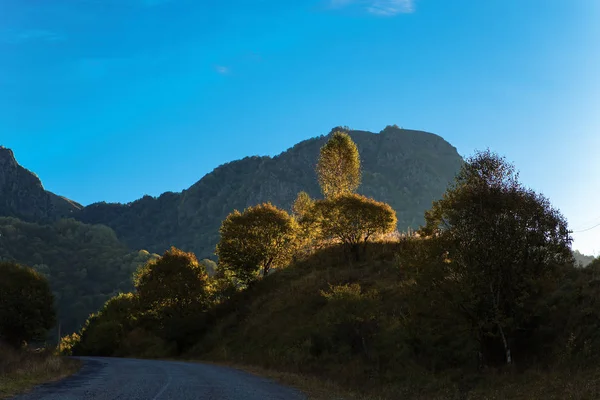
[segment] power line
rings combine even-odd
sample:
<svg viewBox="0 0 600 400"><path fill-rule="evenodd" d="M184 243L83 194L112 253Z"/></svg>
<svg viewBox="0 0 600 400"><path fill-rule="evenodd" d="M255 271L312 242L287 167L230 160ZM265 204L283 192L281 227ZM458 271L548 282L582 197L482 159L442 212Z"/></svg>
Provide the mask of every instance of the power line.
<svg viewBox="0 0 600 400"><path fill-rule="evenodd" d="M600 223L598 223L598 224L587 229L576 231L571 232L573 233L580 233L589 231L598 227L600 227Z"/></svg>
<svg viewBox="0 0 600 400"><path fill-rule="evenodd" d="M597 222L600 221L600 216L597 217L588 221L587 223L583 224L577 224L578 227L583 227L589 224L592 224ZM597 224L595 227L598 226ZM591 227L590 229L592 229Z"/></svg>

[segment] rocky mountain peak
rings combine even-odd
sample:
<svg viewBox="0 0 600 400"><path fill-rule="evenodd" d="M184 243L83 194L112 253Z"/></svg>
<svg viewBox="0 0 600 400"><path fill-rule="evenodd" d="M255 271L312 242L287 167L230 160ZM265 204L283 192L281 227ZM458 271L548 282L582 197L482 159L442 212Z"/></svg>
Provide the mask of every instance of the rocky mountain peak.
<svg viewBox="0 0 600 400"><path fill-rule="evenodd" d="M76 203L58 196L45 190L41 181L36 174L21 166L17 161L12 150L0 145L0 215L5 216L17 217L27 221L42 221L51 220L68 215L81 207Z"/></svg>

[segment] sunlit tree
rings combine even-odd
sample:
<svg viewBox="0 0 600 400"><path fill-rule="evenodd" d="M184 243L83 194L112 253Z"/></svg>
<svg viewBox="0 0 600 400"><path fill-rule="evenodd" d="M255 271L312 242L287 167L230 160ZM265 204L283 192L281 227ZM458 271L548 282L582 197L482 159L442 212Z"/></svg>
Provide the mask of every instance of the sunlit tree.
<svg viewBox="0 0 600 400"><path fill-rule="evenodd" d="M354 142L348 134L339 131L334 133L325 145L321 148L317 168L318 180L321 187L322 191L326 198L330 198L355 192L360 184L361 178L361 166L359 152Z"/></svg>
<svg viewBox="0 0 600 400"><path fill-rule="evenodd" d="M260 275L265 276L274 268L283 266L290 261L296 249L298 228L296 221L286 212L268 203L246 209L243 213L235 210L224 220L220 229L221 239L217 246L216 253L219 258L219 265L233 272L237 279L247 284L257 279Z"/></svg>
<svg viewBox="0 0 600 400"><path fill-rule="evenodd" d="M345 194L334 198L316 201L314 209L315 217L318 221L321 237L326 240L332 239L342 241L354 255L359 256L360 247L379 235L392 232L396 227L397 219L395 211L387 204L356 194Z"/></svg>

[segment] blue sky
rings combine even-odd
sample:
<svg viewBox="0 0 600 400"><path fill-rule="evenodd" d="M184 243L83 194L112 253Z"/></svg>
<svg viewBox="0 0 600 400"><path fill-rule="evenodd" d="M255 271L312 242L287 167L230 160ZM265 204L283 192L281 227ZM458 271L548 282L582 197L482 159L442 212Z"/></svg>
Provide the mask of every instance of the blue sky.
<svg viewBox="0 0 600 400"><path fill-rule="evenodd" d="M380 132L388 123L437 133L457 147L462 156L489 147L515 163L525 184L545 194L567 216L574 230L585 230L600 222L600 111L600 1L594 0L231 0L223 1L169 0L0 0L0 143L15 150L19 162L39 175L48 189L85 204L101 200L127 202L148 194L182 190L222 163L250 155L274 155L307 138L328 132L335 125ZM600 253L600 227L576 234L575 247L587 253Z"/></svg>

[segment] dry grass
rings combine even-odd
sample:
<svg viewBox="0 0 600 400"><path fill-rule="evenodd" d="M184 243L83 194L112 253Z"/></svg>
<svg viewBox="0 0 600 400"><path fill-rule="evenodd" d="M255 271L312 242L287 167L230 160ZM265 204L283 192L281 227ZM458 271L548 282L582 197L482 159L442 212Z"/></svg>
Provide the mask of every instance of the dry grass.
<svg viewBox="0 0 600 400"><path fill-rule="evenodd" d="M319 378L312 376L294 373L277 371L256 366L240 365L240 364L221 362L208 362L208 363L237 369L251 374L270 379L277 382L297 389L304 393L311 400L383 400L383 397L360 394L343 387L329 380ZM205 360L201 362L207 363Z"/></svg>
<svg viewBox="0 0 600 400"><path fill-rule="evenodd" d="M80 367L80 363L78 361L54 355L52 350L46 350L37 352L24 350L22 351L17 351L9 347L0 344L0 398L7 398L16 394L24 392L40 384L53 381L59 380L72 374L78 371Z"/></svg>
<svg viewBox="0 0 600 400"><path fill-rule="evenodd" d="M212 364L235 368L256 375L267 378L288 386L296 388L306 394L309 400L394 400L400 398L423 400L446 400L450 399L473 400L502 400L506 399L523 400L534 400L538 399L551 400L591 400L600 399L600 368L590 368L578 370L555 370L549 371L531 370L524 373L510 372L491 373L483 377L470 392L458 394L449 385L445 388L441 381L443 377L437 382L438 390L426 393L417 393L414 388L400 387L380 387L367 393L362 393L343 387L332 381L307 375L276 371L260 367L221 362L216 362Z"/></svg>

